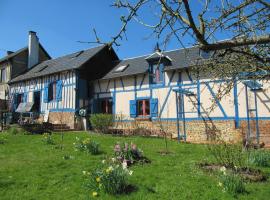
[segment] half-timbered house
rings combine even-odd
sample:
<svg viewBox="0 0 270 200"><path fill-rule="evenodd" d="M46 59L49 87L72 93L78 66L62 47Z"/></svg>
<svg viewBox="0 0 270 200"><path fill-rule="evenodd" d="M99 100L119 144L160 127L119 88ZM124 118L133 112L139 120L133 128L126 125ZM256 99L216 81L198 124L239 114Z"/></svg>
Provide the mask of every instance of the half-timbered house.
<svg viewBox="0 0 270 200"><path fill-rule="evenodd" d="M65 123L70 129L78 128L78 111L85 108L90 113L106 113L113 114L115 122L114 128L122 130L133 130L139 127L143 127L149 130L154 135L161 135L165 132L176 139L197 142L204 142L220 136L227 141L240 141L245 136L259 142L270 144L270 89L268 80L249 80L249 75L221 80L198 71L192 74L191 68L199 61L206 59L211 59L210 54L201 50L197 47L162 52L158 51L148 55L121 60L117 56L113 49L105 45L78 52L58 58L42 62L29 70L24 74L10 80L10 89L14 111L18 105L15 100L22 95L25 102L34 102L34 109L42 116L49 111L49 122L54 124ZM225 85L228 80L234 81L234 86L228 95L220 99L217 95L220 87Z"/></svg>

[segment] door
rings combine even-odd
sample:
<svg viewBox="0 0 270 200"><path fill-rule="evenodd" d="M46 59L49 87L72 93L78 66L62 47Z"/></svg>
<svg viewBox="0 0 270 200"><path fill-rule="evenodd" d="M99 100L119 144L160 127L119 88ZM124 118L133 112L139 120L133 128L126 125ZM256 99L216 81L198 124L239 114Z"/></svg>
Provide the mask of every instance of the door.
<svg viewBox="0 0 270 200"><path fill-rule="evenodd" d="M40 95L40 91L36 91L35 93L34 91L33 98L34 102L33 109L34 112L40 112L40 107L41 103L40 102L41 100Z"/></svg>

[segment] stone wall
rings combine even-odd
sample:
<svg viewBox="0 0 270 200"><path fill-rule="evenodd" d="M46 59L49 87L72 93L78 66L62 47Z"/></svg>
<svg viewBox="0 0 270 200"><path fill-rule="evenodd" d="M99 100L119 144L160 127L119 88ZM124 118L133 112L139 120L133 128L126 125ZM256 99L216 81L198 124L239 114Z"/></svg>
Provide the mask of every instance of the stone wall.
<svg viewBox="0 0 270 200"><path fill-rule="evenodd" d="M259 120L259 143L264 143L266 147L270 147L270 120ZM255 120L251 120L250 123L250 133L251 140L256 141L256 122ZM242 134L247 135L248 125L247 121L241 121L240 123L240 127Z"/></svg>
<svg viewBox="0 0 270 200"><path fill-rule="evenodd" d="M219 139L225 140L225 141L234 143L242 141L243 135L241 130L235 128L235 124L233 120L221 121L201 121L203 120L197 121L186 121L186 127L187 141L197 143L203 143ZM165 131L169 137L173 138L177 138L177 126L176 121L148 121L150 120L138 121L137 120L133 122L119 122L115 123L115 129L121 129L126 130L125 133L127 134L131 133L136 134L131 131L132 129L134 132L139 128L144 128L148 130L152 135L159 136L163 136ZM183 128L183 123L180 122L180 130L184 129Z"/></svg>
<svg viewBox="0 0 270 200"><path fill-rule="evenodd" d="M71 129L75 129L75 114L72 112L50 112L49 115L49 121L47 122L54 124L61 124L66 125ZM44 115L41 115L39 119L40 122L42 122L44 117Z"/></svg>

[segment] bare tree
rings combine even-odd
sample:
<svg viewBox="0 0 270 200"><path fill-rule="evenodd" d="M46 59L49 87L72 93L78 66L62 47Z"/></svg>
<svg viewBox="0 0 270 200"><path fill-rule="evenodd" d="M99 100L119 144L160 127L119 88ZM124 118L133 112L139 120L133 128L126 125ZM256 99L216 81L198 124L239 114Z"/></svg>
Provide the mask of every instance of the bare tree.
<svg viewBox="0 0 270 200"><path fill-rule="evenodd" d="M126 10L127 14L120 17L122 25L118 33L107 43L118 46L121 45L121 41L128 38L126 34L129 23L135 21L152 30L153 36L160 40L165 49L167 44L174 38L179 42L179 46L184 48L188 45L197 46L204 51L212 53L212 59L203 63L205 72L211 72L215 73L215 77L233 77L241 71L253 72L258 70L266 72L270 69L269 65L270 63L270 3L266 0L216 0L218 1L204 0L191 1L185 0L115 0L112 6L117 8ZM152 9L152 14L155 20L154 24L148 23L144 16L144 12L148 12ZM103 43L97 34L95 29L96 43ZM200 66L202 63L196 59L193 66ZM220 37L229 39L221 41ZM267 73L259 75L264 78Z"/></svg>

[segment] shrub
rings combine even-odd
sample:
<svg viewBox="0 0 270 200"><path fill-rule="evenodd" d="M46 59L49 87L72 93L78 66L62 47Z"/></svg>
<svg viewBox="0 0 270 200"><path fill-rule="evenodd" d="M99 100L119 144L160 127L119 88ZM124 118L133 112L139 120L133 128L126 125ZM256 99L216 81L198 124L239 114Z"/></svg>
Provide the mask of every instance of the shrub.
<svg viewBox="0 0 270 200"><path fill-rule="evenodd" d="M238 175L236 173L227 171L225 167L222 167L221 170L220 180L221 180L218 185L223 188L223 191L226 191L234 195L236 195L240 193L244 193L246 191L244 182L242 178Z"/></svg>
<svg viewBox="0 0 270 200"><path fill-rule="evenodd" d="M227 167L233 168L236 166L244 166L246 163L247 159L247 155L245 151L243 150L242 145L238 144L228 144L224 142L225 143L214 145L212 144L208 146L208 150L209 149L211 154L213 155L217 163Z"/></svg>
<svg viewBox="0 0 270 200"><path fill-rule="evenodd" d="M84 151L85 149L85 147L81 138L77 137L76 138L76 142L73 143L75 150L76 151Z"/></svg>
<svg viewBox="0 0 270 200"><path fill-rule="evenodd" d="M0 135L0 144L5 144L7 141L6 137L4 135Z"/></svg>
<svg viewBox="0 0 270 200"><path fill-rule="evenodd" d="M77 142L73 143L76 150L82 151L86 151L87 153L91 153L92 155L96 155L100 153L101 152L100 149L100 144L98 142L94 141L89 138L87 138L83 140L77 137L76 136L76 141Z"/></svg>
<svg viewBox="0 0 270 200"><path fill-rule="evenodd" d="M18 129L16 127L12 127L8 129L8 133L13 135L17 135L18 133Z"/></svg>
<svg viewBox="0 0 270 200"><path fill-rule="evenodd" d="M125 167L118 164L114 161L113 160L107 161L104 160L102 166L97 168L91 173L84 171L83 172L84 174L87 178L88 182L87 184L90 189L93 190L93 195L97 196L99 191L103 191L106 193L116 195L114 194L118 194L125 193L129 185L128 177L132 175L133 172L129 170Z"/></svg>
<svg viewBox="0 0 270 200"><path fill-rule="evenodd" d="M100 146L98 142L92 140L90 141L91 140L85 142L85 148L87 152L93 154L91 155L96 155L100 153Z"/></svg>
<svg viewBox="0 0 270 200"><path fill-rule="evenodd" d="M43 139L44 143L49 145L53 145L56 143L53 141L52 134L46 133L43 134Z"/></svg>
<svg viewBox="0 0 270 200"><path fill-rule="evenodd" d="M109 132L109 128L113 125L113 116L110 114L94 114L90 116L90 122L92 127L97 131L103 133L107 133Z"/></svg>
<svg viewBox="0 0 270 200"><path fill-rule="evenodd" d="M253 164L257 166L260 166L265 167L270 166L270 156L269 152L268 152L264 150L255 150L251 152L250 152L249 157L249 161L252 165Z"/></svg>

